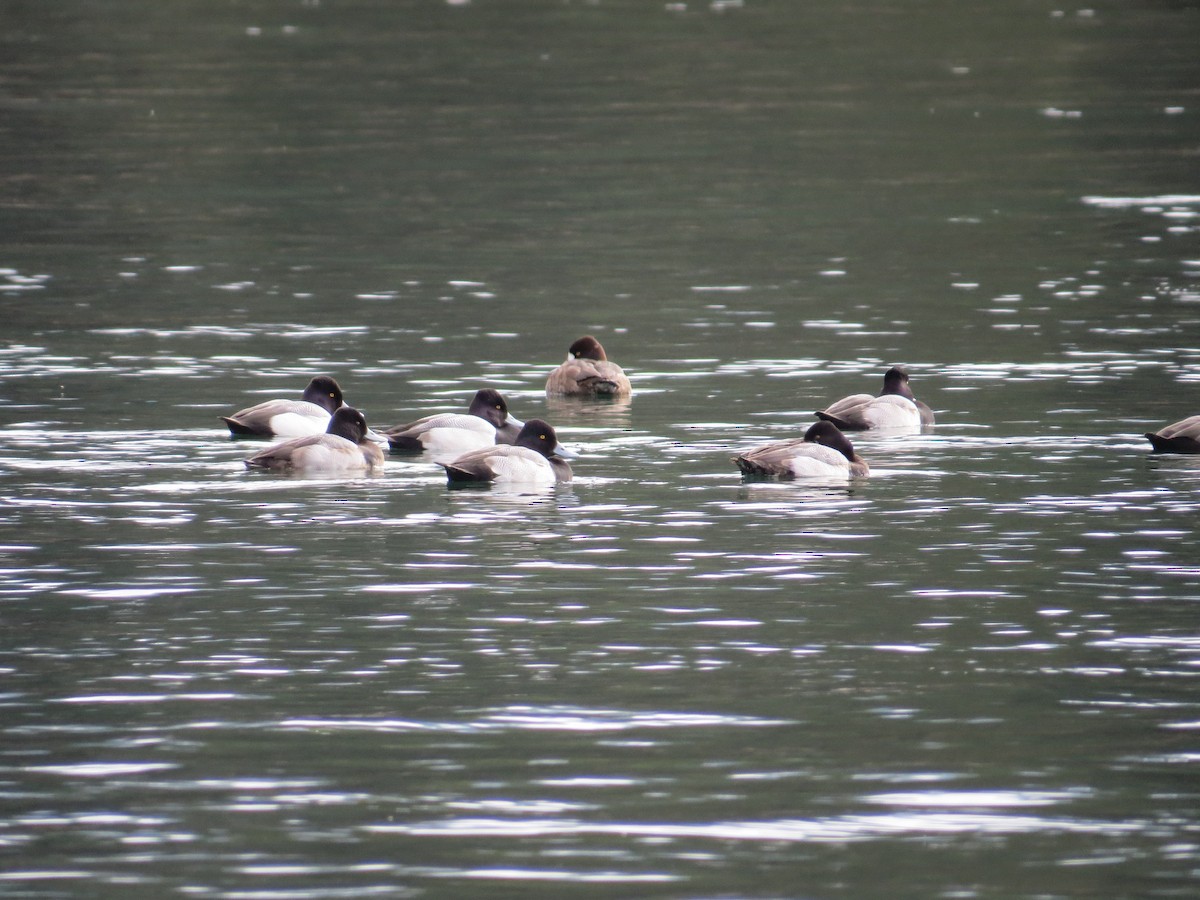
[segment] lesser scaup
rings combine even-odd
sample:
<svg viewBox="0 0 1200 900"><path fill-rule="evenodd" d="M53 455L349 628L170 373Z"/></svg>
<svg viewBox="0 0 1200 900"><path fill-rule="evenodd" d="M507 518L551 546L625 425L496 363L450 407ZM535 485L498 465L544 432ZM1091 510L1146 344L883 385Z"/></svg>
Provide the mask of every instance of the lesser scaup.
<svg viewBox="0 0 1200 900"><path fill-rule="evenodd" d="M861 394L850 395L815 413L818 418L832 423L842 430L865 430L875 428L917 427L934 424L934 415L930 407L915 398L909 384L909 377L905 371L897 366L885 372L883 391L877 396Z"/></svg>
<svg viewBox="0 0 1200 900"><path fill-rule="evenodd" d="M219 417L227 424L232 436L296 437L324 433L328 427L332 413L343 405L342 389L332 377L322 375L313 378L305 389L301 400L274 399L266 401L228 416Z"/></svg>
<svg viewBox="0 0 1200 900"><path fill-rule="evenodd" d="M331 416L327 431L321 434L293 438L273 446L245 460L245 465L250 468L332 474L368 471L382 465L384 456L381 448L371 440L365 417L360 411L351 407L340 407Z"/></svg>
<svg viewBox="0 0 1200 900"><path fill-rule="evenodd" d="M587 397L628 397L632 391L630 381L620 366L608 360L604 348L594 336L584 336L575 341L569 348L566 361L551 372L546 383L546 394Z"/></svg>
<svg viewBox="0 0 1200 900"><path fill-rule="evenodd" d="M733 458L745 475L770 476L788 479L801 478L847 479L852 476L864 477L869 475L869 466L855 451L849 439L832 423L824 420L813 424L802 438L759 446Z"/></svg>
<svg viewBox="0 0 1200 900"><path fill-rule="evenodd" d="M392 427L383 432L393 450L416 452L427 451L439 454L461 454L498 443L514 444L523 424L509 413L506 401L498 391L489 388L478 390L472 400L467 414L450 413L427 416L409 423Z"/></svg>
<svg viewBox="0 0 1200 900"><path fill-rule="evenodd" d="M559 444L555 431L550 425L540 419L530 419L522 428L515 445L497 445L463 455L452 462L443 464L450 482L523 482L535 484L549 484L571 481L572 471L565 458L575 456Z"/></svg>

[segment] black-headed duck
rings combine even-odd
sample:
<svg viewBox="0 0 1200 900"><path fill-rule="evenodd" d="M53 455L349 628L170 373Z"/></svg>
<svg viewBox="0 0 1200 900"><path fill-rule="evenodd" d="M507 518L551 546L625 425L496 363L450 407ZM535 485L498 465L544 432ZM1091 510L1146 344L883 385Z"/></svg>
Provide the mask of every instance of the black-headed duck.
<svg viewBox="0 0 1200 900"><path fill-rule="evenodd" d="M797 478L848 479L852 476L865 477L869 475L869 466L855 451L849 439L833 423L822 420L812 425L802 438L768 444L754 448L734 457L734 461L745 475L770 476L788 479Z"/></svg>
<svg viewBox="0 0 1200 900"><path fill-rule="evenodd" d="M245 460L246 467L282 471L294 471L309 474L339 474L369 471L383 465L383 450L369 437L370 432L363 414L352 407L340 407L331 416L327 431L321 434L297 437L272 446Z"/></svg>
<svg viewBox="0 0 1200 900"><path fill-rule="evenodd" d="M452 462L443 464L450 482L516 482L547 485L572 480L572 471L565 458L575 456L559 444L555 430L543 420L531 419L523 427L514 445L497 445L463 455Z"/></svg>
<svg viewBox="0 0 1200 900"><path fill-rule="evenodd" d="M897 366L885 372L883 391L877 396L862 394L851 395L835 402L824 410L815 413L818 418L832 423L843 431L865 430L879 428L915 428L934 424L934 415L930 407L915 398L909 384L909 377L905 371Z"/></svg>

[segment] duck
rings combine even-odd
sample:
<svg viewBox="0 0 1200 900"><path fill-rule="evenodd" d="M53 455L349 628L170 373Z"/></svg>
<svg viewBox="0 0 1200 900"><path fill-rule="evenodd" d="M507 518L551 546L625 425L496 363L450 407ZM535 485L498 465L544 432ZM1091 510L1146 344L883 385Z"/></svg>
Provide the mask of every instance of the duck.
<svg viewBox="0 0 1200 900"><path fill-rule="evenodd" d="M547 380L545 390L548 395L560 395L582 397L629 397L632 392L630 381L620 366L608 360L604 348L594 336L586 335L577 340L569 347L566 361L551 372Z"/></svg>
<svg viewBox="0 0 1200 900"><path fill-rule="evenodd" d="M441 463L450 483L465 482L525 483L545 485L571 481L573 473L567 459L577 455L562 447L552 426L540 419L532 419L524 424L513 446L500 444L462 455L450 463Z"/></svg>
<svg viewBox="0 0 1200 900"><path fill-rule="evenodd" d="M1157 432L1145 433L1144 437L1150 441L1154 452L1184 454L1200 454L1200 415L1195 415L1167 426Z"/></svg>
<svg viewBox="0 0 1200 900"><path fill-rule="evenodd" d="M434 453L459 455L496 444L514 444L524 423L510 414L504 397L496 389L486 388L477 391L470 404L467 413L449 413L427 416L406 424L394 426L383 431L392 450L414 452L429 451Z"/></svg>
<svg viewBox="0 0 1200 900"><path fill-rule="evenodd" d="M831 422L822 420L813 424L802 438L768 444L751 449L733 458L744 475L777 477L785 479L802 478L847 479L851 477L867 477L870 473L869 464L856 453L850 440Z"/></svg>
<svg viewBox="0 0 1200 900"><path fill-rule="evenodd" d="M845 432L877 428L916 427L936 424L934 414L930 407L915 398L909 384L909 375L900 367L892 367L885 373L883 391L875 398L866 393L850 395L815 413L818 418L832 423Z"/></svg>
<svg viewBox="0 0 1200 900"><path fill-rule="evenodd" d="M344 404L343 393L336 380L329 376L320 375L313 378L305 389L301 400L276 399L269 400L227 416L221 416L233 437L283 437L287 438L326 433L332 413Z"/></svg>
<svg viewBox="0 0 1200 900"><path fill-rule="evenodd" d="M370 438L371 433L363 413L353 407L343 406L333 412L326 432L320 434L297 437L272 446L246 459L246 468L301 472L311 474L339 474L369 471L383 465L383 452L379 445Z"/></svg>

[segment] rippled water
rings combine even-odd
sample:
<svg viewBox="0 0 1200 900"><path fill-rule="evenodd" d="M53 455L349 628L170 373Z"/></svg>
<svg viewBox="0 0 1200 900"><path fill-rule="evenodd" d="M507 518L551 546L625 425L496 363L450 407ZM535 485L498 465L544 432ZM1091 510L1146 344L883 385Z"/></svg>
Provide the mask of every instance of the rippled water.
<svg viewBox="0 0 1200 900"><path fill-rule="evenodd" d="M1151 455L1141 433L1193 413L1200 360L1194 9L789 6L745 4L262 4L160 14L145 4L60 15L16 2L0 74L7 119L0 272L0 895L16 897L1185 897L1194 894L1200 858L1197 824L1200 457ZM241 462L260 444L229 440L216 416L271 396L296 395L314 372L332 373L375 426L462 407L481 384L500 387L518 417L545 416L579 454L573 483L545 489L451 489L432 460L392 456L379 476L342 480L248 473ZM729 457L743 448L800 433L831 399L875 388L897 362L939 417L932 430L855 436L873 476L842 485L743 480ZM541 386L573 338L593 330L635 382L631 403L548 401Z"/></svg>
<svg viewBox="0 0 1200 900"><path fill-rule="evenodd" d="M546 367L500 359L484 374L507 387L518 415L550 414L581 455L573 484L543 491L447 490L439 468L420 458L390 459L382 476L346 482L245 473L248 445L223 436L214 414L242 401L189 403L182 396L220 365L195 352L196 330L161 332L162 354L127 359L119 343L140 336L101 328L79 338L94 353L56 360L45 347L13 355L13 368L33 381L95 379L109 396L150 367L168 403L119 402L121 427L102 427L109 414L71 393L15 411L0 437L4 514L4 832L14 896L57 896L90 890L241 896L573 891L646 895L962 893L968 895L1103 893L1118 870L1137 893L1186 894L1193 872L1197 565L1194 551L1200 468L1188 457L1151 457L1141 441L1137 394L1118 415L1107 405L1114 385L1149 383L1136 353L1036 364L931 366L913 379L944 421L926 434L859 437L874 476L849 487L743 481L728 459L735 448L800 431L818 400L877 380L876 367L803 359L630 360L639 394L629 406L549 404L538 393ZM430 407L465 401L469 379L430 379ZM383 372L346 382L364 394ZM424 365L391 374L420 383Z"/></svg>

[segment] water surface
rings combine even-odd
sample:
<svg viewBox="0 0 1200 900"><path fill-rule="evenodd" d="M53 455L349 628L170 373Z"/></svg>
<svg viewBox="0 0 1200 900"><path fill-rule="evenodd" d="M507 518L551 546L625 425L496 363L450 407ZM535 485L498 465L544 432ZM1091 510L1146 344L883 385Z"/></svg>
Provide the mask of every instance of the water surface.
<svg viewBox="0 0 1200 900"><path fill-rule="evenodd" d="M0 334L0 894L16 897L1186 897L1197 870L1196 519L1200 458L1153 456L1140 433L1194 413L1200 310L1196 9L1172 3L1076 8L1051 4L511 3L34 4L3 1ZM544 416L580 454L572 484L546 490L450 490L430 459L393 456L379 476L341 481L245 472L254 444L228 440L216 416L271 396L296 395L314 372L330 372L377 426L462 407L481 384L501 388L518 417ZM887 366L903 363L939 421L925 433L856 436L874 475L846 486L742 480L729 457L742 448L799 434L831 399L876 388ZM551 402L541 387L574 338L594 331L635 381L630 404Z"/></svg>

